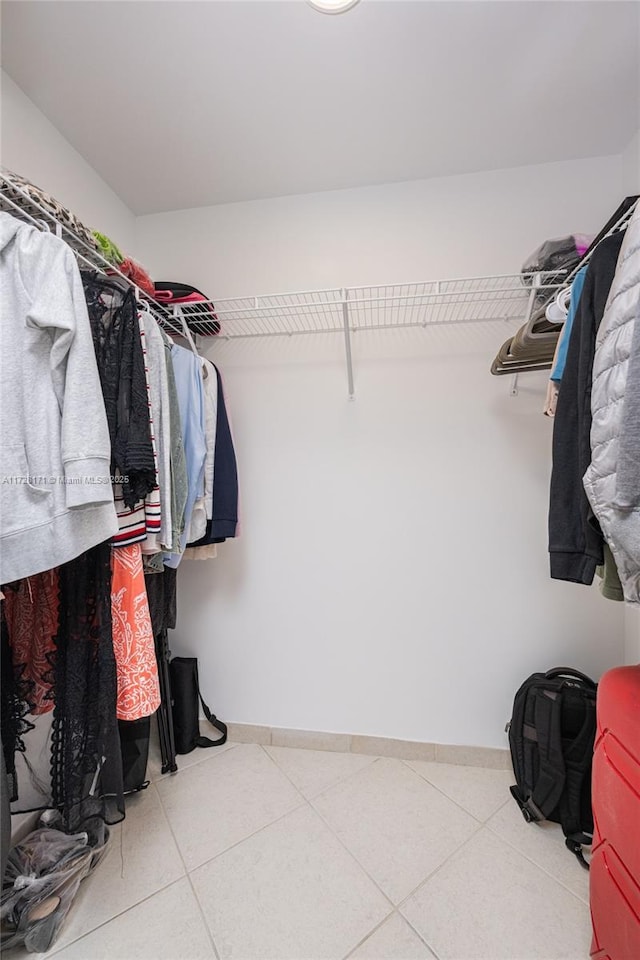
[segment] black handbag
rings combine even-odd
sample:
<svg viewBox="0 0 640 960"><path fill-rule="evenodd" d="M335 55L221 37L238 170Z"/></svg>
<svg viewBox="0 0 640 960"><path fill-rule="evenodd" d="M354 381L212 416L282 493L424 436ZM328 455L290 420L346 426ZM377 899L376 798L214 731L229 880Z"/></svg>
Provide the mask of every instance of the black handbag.
<svg viewBox="0 0 640 960"><path fill-rule="evenodd" d="M175 747L176 754L188 754L197 747L213 747L223 745L227 739L227 726L212 713L203 698L199 688L197 658L175 657L169 663ZM199 722L199 703L201 703L205 718L223 735L215 740L200 735Z"/></svg>

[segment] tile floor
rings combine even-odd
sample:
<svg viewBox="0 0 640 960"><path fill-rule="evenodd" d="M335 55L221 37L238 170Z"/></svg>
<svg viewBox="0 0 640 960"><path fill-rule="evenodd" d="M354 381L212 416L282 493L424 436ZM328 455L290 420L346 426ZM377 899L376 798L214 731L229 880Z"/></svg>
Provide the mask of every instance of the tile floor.
<svg viewBox="0 0 640 960"><path fill-rule="evenodd" d="M508 793L510 774L500 770L251 744L229 744L217 751L200 750L180 759L179 775L161 777L157 753L150 758L151 787L129 801L126 821L114 829L111 850L93 876L86 880L51 955L60 960L391 960L587 960L589 953L588 876L565 849L557 827L525 825Z"/></svg>

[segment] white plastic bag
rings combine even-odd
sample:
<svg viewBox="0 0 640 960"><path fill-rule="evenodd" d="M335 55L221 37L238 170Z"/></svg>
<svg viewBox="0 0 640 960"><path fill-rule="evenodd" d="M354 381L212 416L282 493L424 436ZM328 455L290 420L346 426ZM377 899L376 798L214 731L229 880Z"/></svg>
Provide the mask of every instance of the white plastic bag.
<svg viewBox="0 0 640 960"><path fill-rule="evenodd" d="M103 822L97 818L87 822L85 831L74 835L68 835L59 830L44 826L32 832L10 851L3 883L0 912L1 924L1 942L3 951L22 944L27 951L36 953L48 950L56 939L71 906L81 882L95 866L105 852L109 837L109 833ZM56 814L44 814L39 822L55 821Z"/></svg>

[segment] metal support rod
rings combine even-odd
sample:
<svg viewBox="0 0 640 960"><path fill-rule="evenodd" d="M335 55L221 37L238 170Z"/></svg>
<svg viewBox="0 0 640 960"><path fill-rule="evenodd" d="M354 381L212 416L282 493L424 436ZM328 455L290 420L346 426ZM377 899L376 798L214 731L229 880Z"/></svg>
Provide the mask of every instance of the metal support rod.
<svg viewBox="0 0 640 960"><path fill-rule="evenodd" d="M512 397L518 396L518 375L517 373L512 376L511 382L510 393Z"/></svg>
<svg viewBox="0 0 640 960"><path fill-rule="evenodd" d="M349 322L348 291L344 289L343 294L343 301L342 306L345 343L345 349L348 381L349 399L354 401L354 385L353 372L352 355Z"/></svg>

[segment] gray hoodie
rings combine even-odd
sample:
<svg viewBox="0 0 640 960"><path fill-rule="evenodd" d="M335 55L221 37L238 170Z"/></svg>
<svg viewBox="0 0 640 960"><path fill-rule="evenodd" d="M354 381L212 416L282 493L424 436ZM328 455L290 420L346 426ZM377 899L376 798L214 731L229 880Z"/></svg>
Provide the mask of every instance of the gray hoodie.
<svg viewBox="0 0 640 960"><path fill-rule="evenodd" d="M58 566L118 532L110 477L110 440L83 289L75 258L69 246L52 234L26 224L5 213L0 215L0 583L5 583Z"/></svg>

